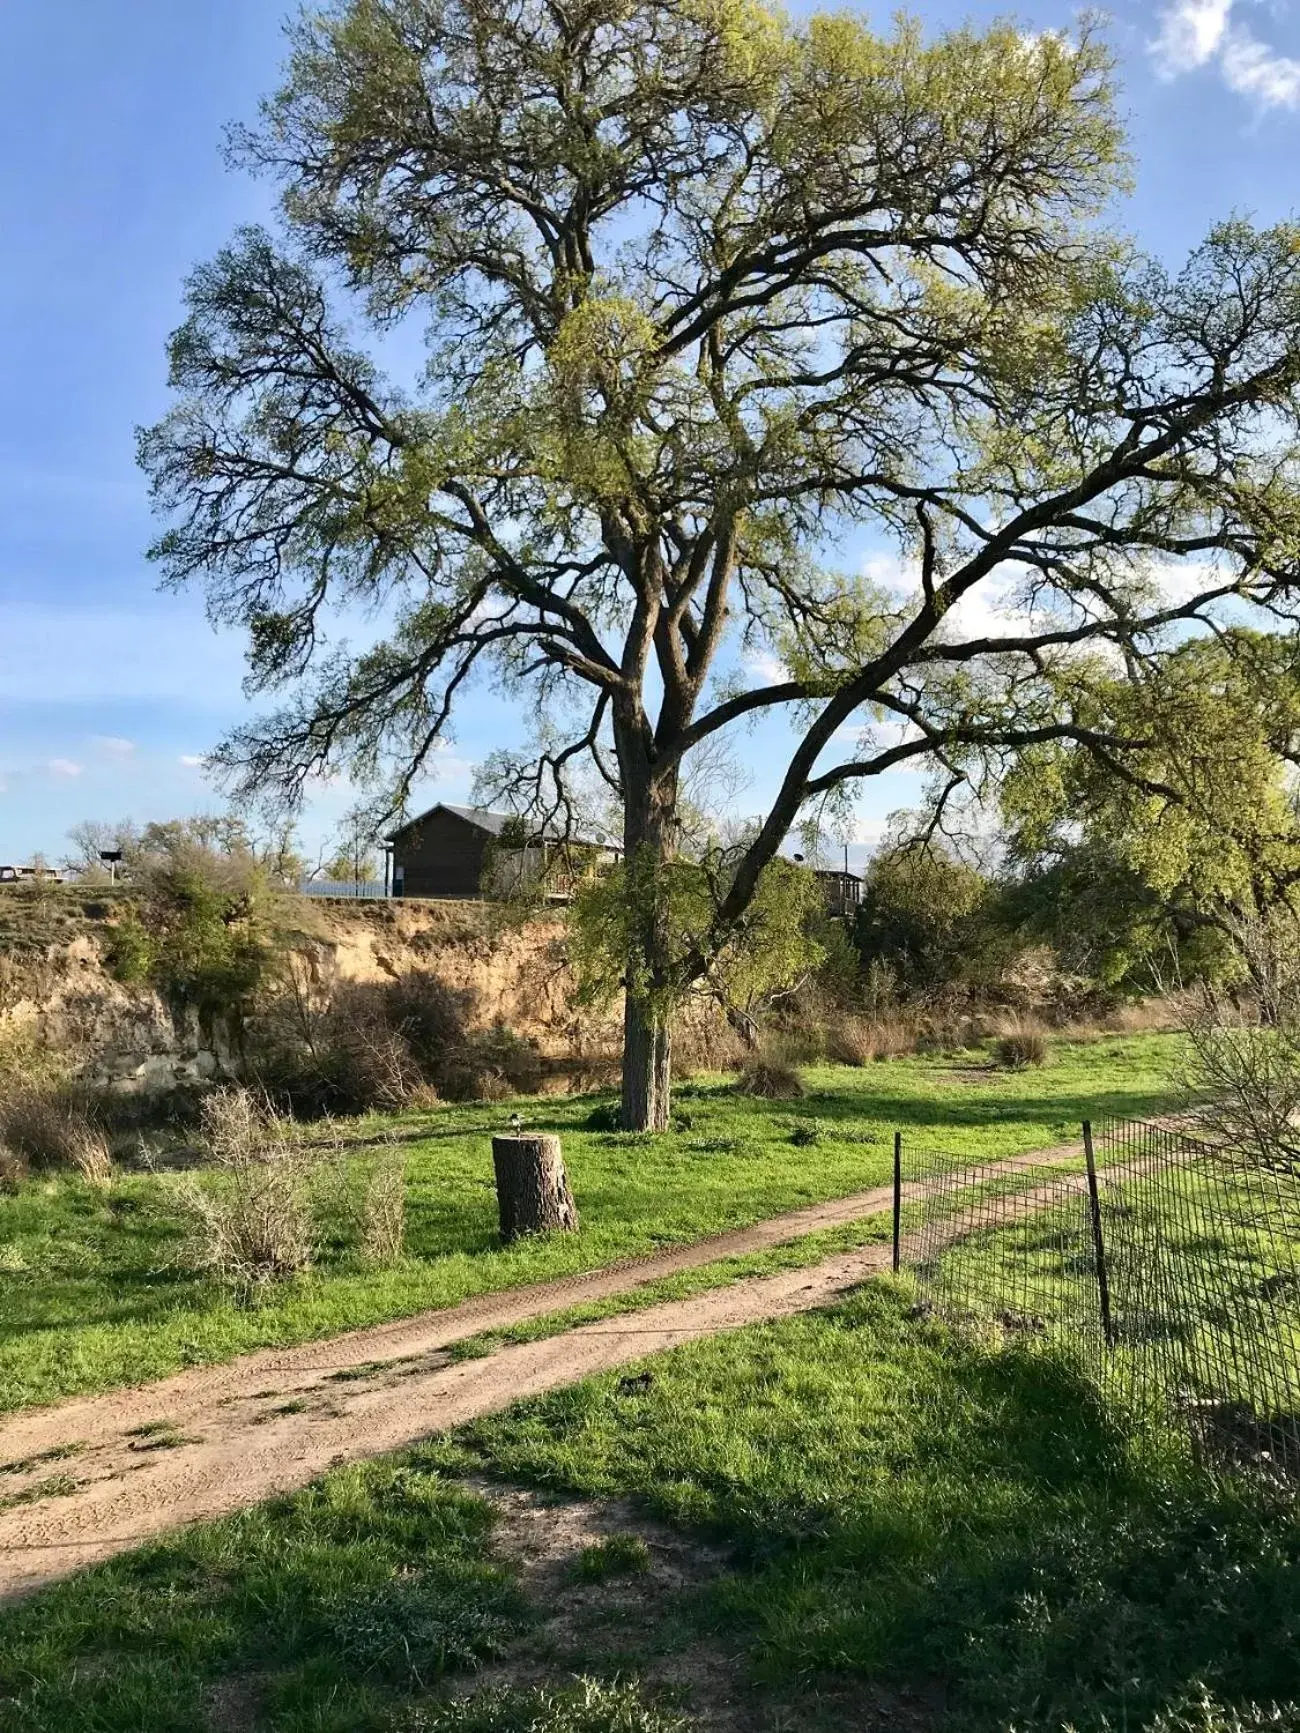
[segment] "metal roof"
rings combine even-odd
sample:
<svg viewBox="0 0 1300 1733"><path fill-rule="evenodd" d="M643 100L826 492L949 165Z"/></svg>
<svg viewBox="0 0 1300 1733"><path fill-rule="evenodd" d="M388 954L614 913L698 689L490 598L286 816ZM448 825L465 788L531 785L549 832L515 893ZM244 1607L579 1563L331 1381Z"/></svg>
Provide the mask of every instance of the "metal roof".
<svg viewBox="0 0 1300 1733"><path fill-rule="evenodd" d="M396 829L384 840L392 842L438 812L446 812L493 836L500 836L508 825L528 822L519 815L494 811L485 808L461 806L440 802ZM608 848L617 848L608 838L576 833L569 840L585 844ZM550 827L541 833L542 840L565 840L562 832Z"/></svg>

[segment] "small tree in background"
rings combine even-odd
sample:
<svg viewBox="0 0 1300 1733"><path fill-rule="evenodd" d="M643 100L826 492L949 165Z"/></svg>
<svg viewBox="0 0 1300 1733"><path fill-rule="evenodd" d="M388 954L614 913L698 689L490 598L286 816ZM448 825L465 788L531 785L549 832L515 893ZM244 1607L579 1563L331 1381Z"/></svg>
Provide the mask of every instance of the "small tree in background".
<svg viewBox="0 0 1300 1733"><path fill-rule="evenodd" d="M239 831L214 831L200 821L148 826L130 860L136 895L130 908L112 929L108 946L108 963L120 980L149 982L165 997L177 1022L193 1016L206 1035L220 1031L237 1046L242 1043L244 1025L264 987L273 979L287 944L286 915L276 882L254 850L241 844Z"/></svg>
<svg viewBox="0 0 1300 1733"><path fill-rule="evenodd" d="M987 943L987 910L995 895L994 887L980 873L935 844L918 841L880 849L868 865L855 935L865 967L883 966L902 989L922 992L962 982L977 982Z"/></svg>
<svg viewBox="0 0 1300 1733"><path fill-rule="evenodd" d="M1300 230L1225 223L1175 276L1091 225L1125 173L1108 53L1092 32L954 31L928 43L912 20L881 36L851 12L792 20L751 0L341 0L295 27L285 82L238 150L282 188L282 236L247 230L190 281L188 316L170 348L175 408L140 444L167 527L155 551L171 584L203 579L214 618L248 630L252 688L287 693L282 709L235 732L216 757L237 787L299 799L310 776L340 765L400 811L476 675L491 675L536 721L534 747L498 764L497 786L540 824L573 821L573 771L592 765L619 808L626 856L624 1118L631 1127L668 1123L671 1019L681 984L721 966L792 826L859 780L912 764L936 770L939 803L1026 748L1062 741L1112 755L1143 743L1144 720L1094 695L1121 674L1138 686L1185 632L1213 630L1227 607L1285 627L1296 615L1296 395L1300 372ZM704 744L760 719L785 724L766 809L683 955L674 942L682 769ZM396 617L388 639L354 656L327 647L322 617L338 605ZM426 353L401 383L383 376L377 346L400 324L427 335ZM898 557L886 581L842 570L844 547L867 531Z"/></svg>

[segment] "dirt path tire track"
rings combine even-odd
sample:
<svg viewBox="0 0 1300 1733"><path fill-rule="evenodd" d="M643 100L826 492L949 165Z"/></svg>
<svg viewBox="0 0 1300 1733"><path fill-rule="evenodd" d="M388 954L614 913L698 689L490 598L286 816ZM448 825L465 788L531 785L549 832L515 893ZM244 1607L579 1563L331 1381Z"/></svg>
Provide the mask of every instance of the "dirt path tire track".
<svg viewBox="0 0 1300 1733"><path fill-rule="evenodd" d="M893 1188L882 1186L646 1258L560 1280L474 1298L463 1305L296 1347L263 1351L229 1363L193 1369L158 1382L18 1414L0 1426L0 1598L22 1594L186 1523L212 1519L302 1485L331 1466L397 1449L508 1404L688 1341L816 1308L889 1267L888 1246L863 1247L809 1267L736 1282L687 1299L652 1305L627 1317L580 1326L542 1341L507 1346L484 1358L448 1364L447 1346L472 1334L536 1318L585 1300L606 1298L723 1258L759 1251L889 1209ZM1078 1155L1077 1145L1064 1145L986 1164L980 1177L1057 1163ZM39 1491L42 1480L66 1474L77 1490L3 1508L5 1496ZM921 1196L921 1186L907 1185L904 1200Z"/></svg>

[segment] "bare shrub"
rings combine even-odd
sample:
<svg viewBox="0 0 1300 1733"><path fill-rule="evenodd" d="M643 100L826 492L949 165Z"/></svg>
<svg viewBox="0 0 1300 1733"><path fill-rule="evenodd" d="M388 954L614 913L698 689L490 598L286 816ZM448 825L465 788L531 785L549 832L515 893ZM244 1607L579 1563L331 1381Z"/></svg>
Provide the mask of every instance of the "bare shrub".
<svg viewBox="0 0 1300 1733"><path fill-rule="evenodd" d="M738 1094L758 1099L789 1100L802 1098L806 1091L798 1072L793 1066L781 1059L773 1057L753 1060L743 1068L734 1087Z"/></svg>
<svg viewBox="0 0 1300 1733"><path fill-rule="evenodd" d="M87 1112L87 1097L70 1086L33 1086L15 1088L0 1101L0 1143L18 1162L36 1169L71 1169L102 1176L109 1164L108 1147L102 1132L93 1123Z"/></svg>
<svg viewBox="0 0 1300 1733"><path fill-rule="evenodd" d="M1029 1024L1007 1032L996 1041L994 1047L995 1062L1004 1069L1020 1070L1045 1064L1049 1054L1049 1045L1045 1032Z"/></svg>
<svg viewBox="0 0 1300 1733"><path fill-rule="evenodd" d="M855 1067L867 1066L877 1055L878 1049L875 1028L863 1019L847 1015L828 1026L826 1033L826 1055L832 1063Z"/></svg>
<svg viewBox="0 0 1300 1733"><path fill-rule="evenodd" d="M188 1258L193 1267L212 1273L243 1293L299 1273L311 1264L315 1243L306 1180L312 1163L311 1152L290 1140L268 1104L245 1089L214 1093L203 1105L202 1135L218 1174L211 1187L189 1181L177 1195L188 1218Z"/></svg>
<svg viewBox="0 0 1300 1733"><path fill-rule="evenodd" d="M109 1186L113 1176L112 1158L107 1138L101 1130L84 1120L74 1131L70 1140L70 1162L88 1185Z"/></svg>
<svg viewBox="0 0 1300 1733"><path fill-rule="evenodd" d="M393 1149L383 1153L372 1165L367 1176L361 1212L361 1252L367 1262L377 1265L393 1264L400 1259L404 1250L406 1223L406 1161L400 1151Z"/></svg>
<svg viewBox="0 0 1300 1733"><path fill-rule="evenodd" d="M898 1017L874 1020L869 1026L872 1055L875 1060L882 1061L904 1056L914 1051L917 1045L918 1037L916 1026Z"/></svg>
<svg viewBox="0 0 1300 1733"><path fill-rule="evenodd" d="M1250 994L1231 999L1220 989L1205 986L1196 997L1183 1000L1182 1022L1186 1043L1183 1083L1207 1134L1260 1165L1300 1168L1300 920L1279 917L1245 925L1239 940L1250 975Z"/></svg>
<svg viewBox="0 0 1300 1733"><path fill-rule="evenodd" d="M674 1064L683 1075L702 1072L738 1071L754 1057L754 1047L736 1028L719 1016L707 1018L696 1016L683 1019L680 1027L674 1031L673 1042Z"/></svg>
<svg viewBox="0 0 1300 1733"><path fill-rule="evenodd" d="M428 971L412 971L391 982L384 991L383 1009L386 1021L400 1036L425 1079L436 1080L440 1072L461 1057L468 1041L469 997L464 991L453 989Z"/></svg>
<svg viewBox="0 0 1300 1733"><path fill-rule="evenodd" d="M277 1105L305 1118L430 1106L438 1100L496 1100L536 1092L542 1081L543 1061L536 1047L500 1023L488 1031L469 1030L470 995L448 987L430 972L414 971L382 986L355 983L336 989L325 1005L318 1005L295 977L288 979L282 1004L260 1029L251 1069L258 1084Z"/></svg>

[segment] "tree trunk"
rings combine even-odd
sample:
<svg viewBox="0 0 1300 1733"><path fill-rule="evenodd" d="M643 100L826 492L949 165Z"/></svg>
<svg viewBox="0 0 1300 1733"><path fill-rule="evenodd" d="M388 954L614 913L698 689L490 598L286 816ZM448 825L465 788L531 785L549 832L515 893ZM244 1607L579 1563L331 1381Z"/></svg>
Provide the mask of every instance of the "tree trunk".
<svg viewBox="0 0 1300 1733"><path fill-rule="evenodd" d="M559 1137L545 1134L493 1137L493 1155L501 1238L507 1243L525 1234L577 1229L578 1213L565 1171Z"/></svg>
<svg viewBox="0 0 1300 1733"><path fill-rule="evenodd" d="M671 1029L665 1017L648 1002L629 994L625 1000L624 1045L622 1072L622 1122L625 1129L659 1131L668 1129L671 1103Z"/></svg>
<svg viewBox="0 0 1300 1733"><path fill-rule="evenodd" d="M616 720L615 731L624 783L624 848L630 895L636 899L636 928L625 1000L621 1119L624 1129L658 1131L668 1128L671 1102L671 938L664 878L676 853L678 780L675 768L656 776L646 752L647 743L636 727L622 728Z"/></svg>

